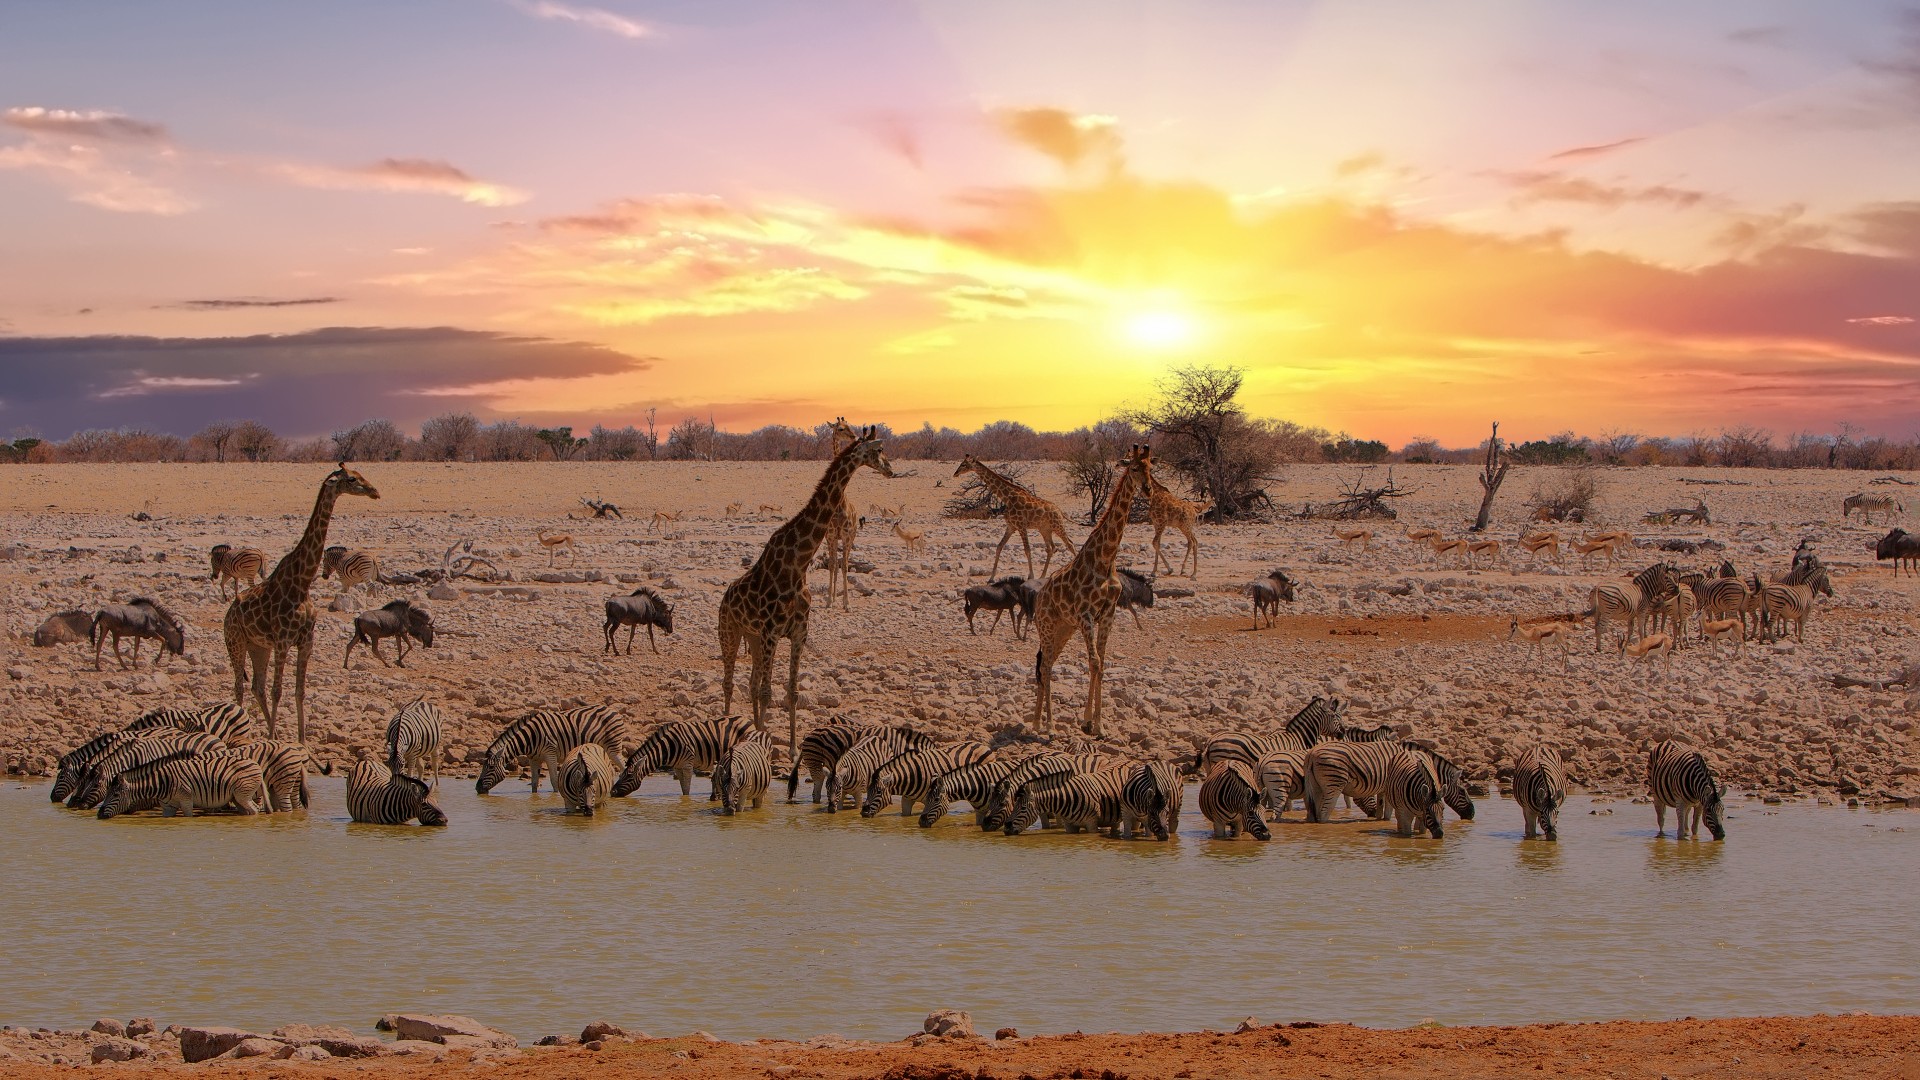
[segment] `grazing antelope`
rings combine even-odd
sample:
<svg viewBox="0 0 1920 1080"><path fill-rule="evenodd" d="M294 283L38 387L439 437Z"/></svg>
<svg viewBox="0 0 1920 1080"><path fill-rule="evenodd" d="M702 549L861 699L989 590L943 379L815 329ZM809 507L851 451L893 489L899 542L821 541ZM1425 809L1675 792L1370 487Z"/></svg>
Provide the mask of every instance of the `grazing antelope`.
<svg viewBox="0 0 1920 1080"><path fill-rule="evenodd" d="M1374 533L1368 529L1348 530L1334 529L1334 536L1342 542L1343 546L1350 549L1356 542L1360 544L1363 551L1370 551L1370 547L1374 537Z"/></svg>
<svg viewBox="0 0 1920 1080"><path fill-rule="evenodd" d="M1529 658L1541 644L1559 644L1563 654L1563 670L1568 666L1571 638L1578 629L1573 623L1558 620L1522 626L1516 616L1510 619L1509 641L1517 635L1525 638L1529 644Z"/></svg>
<svg viewBox="0 0 1920 1080"><path fill-rule="evenodd" d="M1562 561L1560 548L1563 541L1557 532L1522 535L1518 541L1518 545L1537 560L1542 551L1546 551L1556 563Z"/></svg>
<svg viewBox="0 0 1920 1080"><path fill-rule="evenodd" d="M1436 534L1426 539L1433 552L1435 566L1448 554L1459 554L1466 565L1471 565L1471 557L1469 553L1467 540L1448 540Z"/></svg>
<svg viewBox="0 0 1920 1080"><path fill-rule="evenodd" d="M892 525L892 531L903 543L909 552L923 552L925 547L925 528L911 529L905 528L897 519Z"/></svg>
<svg viewBox="0 0 1920 1080"><path fill-rule="evenodd" d="M1405 535L1408 540L1417 543L1426 542L1440 536L1439 530L1428 528L1407 529Z"/></svg>
<svg viewBox="0 0 1920 1080"><path fill-rule="evenodd" d="M1590 534L1585 538L1590 542L1597 541L1611 541L1622 547L1631 546L1634 542L1630 533L1621 530Z"/></svg>
<svg viewBox="0 0 1920 1080"><path fill-rule="evenodd" d="M1615 560L1617 541L1612 539L1588 539L1590 540L1573 542L1570 546L1574 552L1582 556L1582 567L1588 566L1591 555L1597 552L1603 553L1609 563Z"/></svg>
<svg viewBox="0 0 1920 1080"><path fill-rule="evenodd" d="M1497 539L1465 541L1468 566L1473 565L1474 556L1484 553L1489 556L1489 565L1499 560L1502 542Z"/></svg>
<svg viewBox="0 0 1920 1080"><path fill-rule="evenodd" d="M549 533L547 529L542 528L537 531L538 542L548 551L550 569L554 564L555 559L562 550L569 555L570 560L578 559L572 535L562 533Z"/></svg>
<svg viewBox="0 0 1920 1080"><path fill-rule="evenodd" d="M663 524L673 522L678 522L681 518L683 511L656 510L652 516L648 531L653 531Z"/></svg>
<svg viewBox="0 0 1920 1080"><path fill-rule="evenodd" d="M1740 618L1710 620L1702 619L1701 631L1708 644L1710 654L1717 656L1717 648L1719 640L1726 637L1732 637L1736 656L1742 652L1745 638L1744 621Z"/></svg>
<svg viewBox="0 0 1920 1080"><path fill-rule="evenodd" d="M757 513L765 515L781 515L783 512L783 507L779 505L762 503L757 508Z"/></svg>
<svg viewBox="0 0 1920 1080"><path fill-rule="evenodd" d="M1674 638L1670 635L1663 632L1644 635L1638 642L1628 643L1622 638L1620 649L1623 656L1630 656L1638 661L1647 662L1657 658L1665 665L1668 677L1671 678L1671 658L1674 647Z"/></svg>
<svg viewBox="0 0 1920 1080"><path fill-rule="evenodd" d="M732 518L739 514L744 508L744 503L736 501L728 504L723 511L723 516L727 518Z"/></svg>

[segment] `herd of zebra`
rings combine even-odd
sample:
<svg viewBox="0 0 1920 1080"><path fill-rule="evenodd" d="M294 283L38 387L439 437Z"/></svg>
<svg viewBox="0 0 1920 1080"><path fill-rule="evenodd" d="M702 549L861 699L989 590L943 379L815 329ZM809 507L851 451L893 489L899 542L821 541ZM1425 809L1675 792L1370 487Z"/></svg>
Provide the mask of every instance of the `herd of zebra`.
<svg viewBox="0 0 1920 1080"><path fill-rule="evenodd" d="M895 803L925 829L943 821L956 803L966 803L980 828L1016 836L1034 826L1165 840L1177 832L1186 778L1199 776L1198 804L1214 838L1271 838L1269 825L1302 801L1306 822L1327 822L1341 798L1377 820L1393 817L1398 835L1443 837L1443 807L1470 821L1476 813L1464 772L1425 742L1395 739L1392 724L1363 729L1346 723L1344 701L1317 696L1274 733L1222 732L1207 740L1190 760L1133 759L1092 751L1070 752L1027 744L939 743L922 731L837 717L807 734L786 777L787 801L796 803L803 773L811 784L812 801L831 813L857 806L862 816L873 817ZM242 708L225 703L196 709L160 708L62 755L50 798L105 819L157 808L167 817L199 811L284 812L308 807L310 756L303 745L254 738ZM629 752L626 719L608 706L534 711L508 725L485 751L475 787L484 796L523 765L535 793L543 772L570 812L590 815L657 773L671 774L688 797L696 773L707 773L722 815L762 808L775 776L777 751L747 717L662 723ZM386 727L385 760L361 759L346 776L350 820L360 823L446 825L449 818L436 802L445 718L436 704L418 698L400 709ZM1716 840L1724 838L1724 792L1699 750L1664 741L1650 751L1648 781L1662 834L1669 805L1681 811L1676 836L1707 826ZM1529 743L1516 751L1510 787L1525 821L1525 837L1558 840L1558 813L1568 796L1565 770L1557 751Z"/></svg>

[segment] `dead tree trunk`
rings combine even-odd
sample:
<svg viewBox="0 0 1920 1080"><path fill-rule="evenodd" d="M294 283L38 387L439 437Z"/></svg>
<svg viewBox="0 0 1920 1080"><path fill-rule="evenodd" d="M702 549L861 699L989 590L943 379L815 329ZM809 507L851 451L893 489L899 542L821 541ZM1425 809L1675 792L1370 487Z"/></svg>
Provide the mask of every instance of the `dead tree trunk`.
<svg viewBox="0 0 1920 1080"><path fill-rule="evenodd" d="M1502 452L1502 444L1498 436L1498 423L1494 421L1488 445L1486 461L1482 473L1478 479L1484 494L1475 522L1470 531L1482 532L1488 527L1493 501L1510 468L1510 463Z"/></svg>

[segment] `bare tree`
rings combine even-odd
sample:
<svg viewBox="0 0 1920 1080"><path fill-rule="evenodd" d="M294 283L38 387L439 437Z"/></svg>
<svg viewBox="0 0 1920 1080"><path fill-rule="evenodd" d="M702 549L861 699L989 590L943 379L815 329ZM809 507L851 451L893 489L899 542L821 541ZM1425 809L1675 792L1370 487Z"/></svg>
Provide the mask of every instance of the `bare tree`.
<svg viewBox="0 0 1920 1080"><path fill-rule="evenodd" d="M335 457L342 461L394 461L407 451L408 439L390 420L372 418L348 430L334 432L331 437L335 450Z"/></svg>
<svg viewBox="0 0 1920 1080"><path fill-rule="evenodd" d="M1195 366L1177 369L1160 383L1160 399L1152 405L1123 413L1121 418L1151 435L1156 457L1168 471L1183 478L1197 495L1212 498L1219 516L1237 516L1271 504L1264 487L1279 461L1273 441L1260 423L1250 420L1236 400L1245 372L1237 367Z"/></svg>
<svg viewBox="0 0 1920 1080"><path fill-rule="evenodd" d="M284 441L273 431L257 421L249 420L240 423L235 427L232 438L235 447L250 463L272 460L281 455L284 449Z"/></svg>
<svg viewBox="0 0 1920 1080"><path fill-rule="evenodd" d="M645 432L643 438L644 444L649 460L655 459L659 441L656 427L658 407L649 407L645 413Z"/></svg>
<svg viewBox="0 0 1920 1080"><path fill-rule="evenodd" d="M1720 462L1723 466L1744 468L1766 465L1773 448L1773 439L1770 431L1751 426L1742 426L1723 430L1717 441Z"/></svg>
<svg viewBox="0 0 1920 1080"><path fill-rule="evenodd" d="M1097 520L1110 494L1117 478L1116 465L1128 446L1139 441L1137 430L1123 418L1111 418L1075 433L1080 440L1060 466L1076 492L1084 492L1089 498L1088 521Z"/></svg>
<svg viewBox="0 0 1920 1080"><path fill-rule="evenodd" d="M422 455L426 460L443 461L464 461L473 459L480 427L478 420L470 413L448 413L427 420L421 427L420 443Z"/></svg>
<svg viewBox="0 0 1920 1080"><path fill-rule="evenodd" d="M1492 503L1511 466L1511 462L1504 459L1502 440L1498 436L1498 422L1493 422L1491 435L1487 443L1486 457L1482 472L1478 479L1483 491L1483 498L1471 531L1483 532L1489 524Z"/></svg>
<svg viewBox="0 0 1920 1080"><path fill-rule="evenodd" d="M202 447L211 452L216 463L226 462L226 449L234 437L239 424L233 421L217 421L208 424L200 431L190 438L189 443Z"/></svg>

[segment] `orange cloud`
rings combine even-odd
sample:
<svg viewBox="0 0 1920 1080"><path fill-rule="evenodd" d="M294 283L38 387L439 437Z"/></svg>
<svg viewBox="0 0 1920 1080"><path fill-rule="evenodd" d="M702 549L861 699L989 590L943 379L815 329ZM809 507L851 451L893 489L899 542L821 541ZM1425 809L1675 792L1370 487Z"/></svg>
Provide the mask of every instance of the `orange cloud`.
<svg viewBox="0 0 1920 1080"><path fill-rule="evenodd" d="M164 142L167 138L167 131L163 124L139 120L118 113L101 110L78 111L37 107L13 107L0 114L0 123L31 133L60 137L113 142Z"/></svg>
<svg viewBox="0 0 1920 1080"><path fill-rule="evenodd" d="M348 168L288 162L271 164L266 170L269 174L302 186L327 189L384 191L446 195L473 204L494 207L514 205L526 201L528 193L505 185L478 180L462 170L443 161L420 159L386 158L367 166Z"/></svg>

